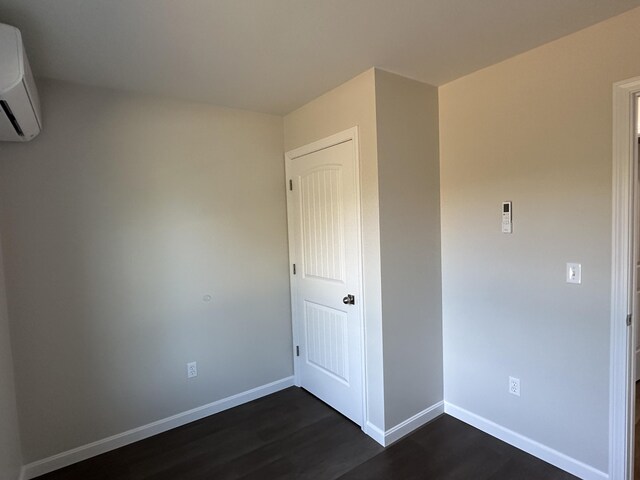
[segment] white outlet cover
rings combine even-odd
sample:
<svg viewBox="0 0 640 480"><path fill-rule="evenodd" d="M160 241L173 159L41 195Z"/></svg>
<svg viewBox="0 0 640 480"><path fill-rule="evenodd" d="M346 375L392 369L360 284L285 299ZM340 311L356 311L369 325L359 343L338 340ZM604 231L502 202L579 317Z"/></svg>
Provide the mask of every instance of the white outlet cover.
<svg viewBox="0 0 640 480"><path fill-rule="evenodd" d="M520 380L519 378L511 377L510 375L509 380L509 393L514 394L512 395L520 396Z"/></svg>
<svg viewBox="0 0 640 480"><path fill-rule="evenodd" d="M197 376L197 362L191 362L187 363L187 378L192 378Z"/></svg>

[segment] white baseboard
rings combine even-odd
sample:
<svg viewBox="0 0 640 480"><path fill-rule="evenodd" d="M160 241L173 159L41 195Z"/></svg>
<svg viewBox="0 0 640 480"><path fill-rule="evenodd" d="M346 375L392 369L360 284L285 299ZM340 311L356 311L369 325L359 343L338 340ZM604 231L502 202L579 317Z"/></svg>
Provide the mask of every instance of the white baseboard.
<svg viewBox="0 0 640 480"><path fill-rule="evenodd" d="M64 467L169 430L220 412L287 388L294 385L294 377L287 377L217 401L203 406L192 409L110 437L25 465L22 471L21 480L29 480L39 476Z"/></svg>
<svg viewBox="0 0 640 480"><path fill-rule="evenodd" d="M366 422L365 426L363 427L363 431L370 437L382 446L385 447L385 432L370 422Z"/></svg>
<svg viewBox="0 0 640 480"><path fill-rule="evenodd" d="M609 479L609 475L593 467L542 444L455 405L445 402L444 412L513 446L545 461L584 480L604 480Z"/></svg>
<svg viewBox="0 0 640 480"><path fill-rule="evenodd" d="M440 401L393 427L383 432L381 429L367 421L364 428L364 432L385 448L390 445L443 413L444 413L444 402Z"/></svg>
<svg viewBox="0 0 640 480"><path fill-rule="evenodd" d="M408 434L444 413L444 402L440 401L397 425L385 431L385 446L388 446Z"/></svg>

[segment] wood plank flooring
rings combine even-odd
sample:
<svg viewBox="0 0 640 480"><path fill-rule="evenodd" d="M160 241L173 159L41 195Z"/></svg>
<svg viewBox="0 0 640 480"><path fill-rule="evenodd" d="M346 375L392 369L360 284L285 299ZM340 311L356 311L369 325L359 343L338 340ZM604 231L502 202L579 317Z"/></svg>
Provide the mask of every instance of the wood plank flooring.
<svg viewBox="0 0 640 480"><path fill-rule="evenodd" d="M559 480L576 478L447 415L443 415L385 450L361 432L360 428L303 390L293 387L269 396L48 474L37 478L41 480L217 480L254 479L385 480L438 479L509 480Z"/></svg>

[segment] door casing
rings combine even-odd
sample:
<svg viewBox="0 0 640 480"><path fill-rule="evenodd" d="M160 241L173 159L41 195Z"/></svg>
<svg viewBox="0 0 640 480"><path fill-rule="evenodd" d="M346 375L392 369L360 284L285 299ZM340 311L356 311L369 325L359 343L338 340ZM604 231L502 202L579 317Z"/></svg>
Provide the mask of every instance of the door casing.
<svg viewBox="0 0 640 480"><path fill-rule="evenodd" d="M634 208L637 193L636 184L637 167L636 163L635 100L640 91L640 76L632 79L616 83L613 87L613 138L612 261L610 379L610 400L609 423L610 427L609 450L609 479L614 480L633 480L633 426L635 395L632 387L634 378L633 343L635 326L640 319L640 312L633 312L635 267L634 262L634 241L638 241L634 234L635 227ZM626 318L630 314L634 315L631 326L627 326Z"/></svg>

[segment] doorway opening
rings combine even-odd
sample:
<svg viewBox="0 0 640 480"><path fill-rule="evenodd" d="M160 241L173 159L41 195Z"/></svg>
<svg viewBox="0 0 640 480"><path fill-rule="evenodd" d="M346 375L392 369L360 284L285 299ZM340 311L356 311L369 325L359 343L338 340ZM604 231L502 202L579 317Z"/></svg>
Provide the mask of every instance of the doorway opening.
<svg viewBox="0 0 640 480"><path fill-rule="evenodd" d="M631 417L632 424L630 430L632 435L633 455L631 460L633 464L633 476L634 480L640 480L640 435L640 404L639 400L640 392L640 328L636 328L640 317L640 166L639 162L640 122L640 94L635 94L633 116L634 135L633 162L635 169L633 195L634 201L634 210L633 217L634 221L633 236L633 266L632 271L633 279L632 283L633 287L631 333L633 340L633 346L632 377L633 381L630 388L632 395L632 401L635 405L632 410L634 413Z"/></svg>

